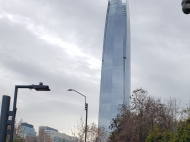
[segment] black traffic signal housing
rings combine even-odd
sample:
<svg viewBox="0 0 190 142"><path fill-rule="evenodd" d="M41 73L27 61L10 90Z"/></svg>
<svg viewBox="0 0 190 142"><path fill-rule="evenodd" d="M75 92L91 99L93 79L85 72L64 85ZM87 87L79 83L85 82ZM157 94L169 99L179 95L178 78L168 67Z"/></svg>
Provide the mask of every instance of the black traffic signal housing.
<svg viewBox="0 0 190 142"><path fill-rule="evenodd" d="M186 14L189 14L190 12L190 0L182 0L182 5L181 3L182 7L182 11Z"/></svg>
<svg viewBox="0 0 190 142"><path fill-rule="evenodd" d="M88 103L85 103L85 110L88 110Z"/></svg>

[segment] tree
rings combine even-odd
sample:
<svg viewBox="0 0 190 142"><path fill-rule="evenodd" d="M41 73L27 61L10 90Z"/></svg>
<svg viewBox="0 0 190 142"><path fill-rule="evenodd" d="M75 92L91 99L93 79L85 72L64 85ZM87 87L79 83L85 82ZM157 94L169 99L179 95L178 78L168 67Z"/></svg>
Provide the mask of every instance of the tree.
<svg viewBox="0 0 190 142"><path fill-rule="evenodd" d="M161 129L160 127L156 126L155 126L154 130L150 132L146 140L146 142L189 142L190 140L190 118L187 118L189 119L179 121L177 129L177 131L175 132L171 130L165 129Z"/></svg>
<svg viewBox="0 0 190 142"><path fill-rule="evenodd" d="M125 105L122 105L120 109L119 110L120 112L115 119L113 119L110 127L113 131L111 133L110 138L111 142L115 142L130 141L135 138L135 131L132 131L136 129L134 128L136 124L135 117L135 115L128 109L127 109Z"/></svg>
<svg viewBox="0 0 190 142"><path fill-rule="evenodd" d="M102 141L100 142L105 142L107 138L108 137L106 131L105 133L105 129L101 127L102 128L98 128L98 127L95 123L91 123L87 125L87 142L94 142L98 141L98 142ZM83 119L84 118L80 118L80 120L76 126L75 126L73 130L71 130L71 134L76 137L80 139L79 140L80 142L83 142L85 137L85 123ZM72 142L79 141L77 140L71 140L74 141Z"/></svg>
<svg viewBox="0 0 190 142"><path fill-rule="evenodd" d="M190 140L190 118L186 119L188 120L181 121L179 122L176 134L175 134L173 139L172 142L189 142Z"/></svg>
<svg viewBox="0 0 190 142"><path fill-rule="evenodd" d="M16 120L15 119L15 124L13 138L13 142L22 142L23 140L23 134L22 136L23 132L21 125L23 122L22 118L17 124Z"/></svg>
<svg viewBox="0 0 190 142"><path fill-rule="evenodd" d="M98 132L96 140L98 142L106 142L110 141L108 136L108 132L106 131L104 127L98 127Z"/></svg>
<svg viewBox="0 0 190 142"><path fill-rule="evenodd" d="M154 129L151 131L149 133L146 139L146 142L169 142L173 139L174 133L171 129L167 129L159 127L156 125L154 125Z"/></svg>
<svg viewBox="0 0 190 142"><path fill-rule="evenodd" d="M162 103L160 98L155 98L148 95L148 92L142 89L135 89L131 97L131 104L130 108L125 106L126 105L120 105L119 112L119 113L116 118L113 119L111 124L110 127L113 131L111 132L110 137L111 142L144 142L146 139L150 131L156 130L155 127L156 126L163 129L171 130L175 130L176 126L176 121L177 121L176 117L179 112L176 99L171 99L165 103Z"/></svg>
<svg viewBox="0 0 190 142"><path fill-rule="evenodd" d="M37 137L35 137L28 135L27 137L23 139L23 142L37 142Z"/></svg>

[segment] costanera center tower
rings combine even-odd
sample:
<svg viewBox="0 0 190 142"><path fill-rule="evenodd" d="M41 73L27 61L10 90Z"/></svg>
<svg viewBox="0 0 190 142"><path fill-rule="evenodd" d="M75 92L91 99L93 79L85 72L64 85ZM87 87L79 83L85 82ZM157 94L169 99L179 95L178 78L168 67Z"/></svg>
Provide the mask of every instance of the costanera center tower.
<svg viewBox="0 0 190 142"><path fill-rule="evenodd" d="M103 54L102 60L101 83L100 93L99 108L99 121L98 123L99 127L104 127L106 131L110 132L111 130L109 128L111 120L117 116L118 112L118 108L120 104L124 104L129 107L130 96L131 78L131 67L130 62L131 64L130 30L130 23L129 10L128 1L122 2L122 0L109 0L108 5L106 19L104 35Z"/></svg>

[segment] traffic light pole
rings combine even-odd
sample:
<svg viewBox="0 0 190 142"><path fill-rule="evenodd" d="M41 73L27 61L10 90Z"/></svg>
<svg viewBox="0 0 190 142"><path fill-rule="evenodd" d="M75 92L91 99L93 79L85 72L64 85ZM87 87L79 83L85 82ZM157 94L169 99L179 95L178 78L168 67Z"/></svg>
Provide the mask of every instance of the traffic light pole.
<svg viewBox="0 0 190 142"><path fill-rule="evenodd" d="M4 95L3 97L1 111L0 129L0 142L5 142L6 140L6 135L10 135L10 142L13 142L14 127L15 123L16 112L17 108L16 107L17 101L17 97L18 89L21 88L35 89L37 91L50 91L49 86L45 85L42 85L44 84L40 82L40 84L38 85L16 85L15 87L13 107L13 111L9 111L10 103L10 96L6 96ZM11 125L10 130L7 130L7 126L10 125ZM12 120L8 120L9 116L12 116Z"/></svg>
<svg viewBox="0 0 190 142"><path fill-rule="evenodd" d="M88 111L88 103L85 102L85 106L86 114L86 120L85 133L85 142L86 142L87 132L87 123ZM86 98L85 96L85 100L86 102Z"/></svg>
<svg viewBox="0 0 190 142"><path fill-rule="evenodd" d="M7 134L10 134L10 132L11 131L7 130L7 127L9 123L9 122L8 118L10 114L9 110L10 104L10 96L3 95L1 110L1 114L0 127L0 142L6 142L6 138Z"/></svg>
<svg viewBox="0 0 190 142"><path fill-rule="evenodd" d="M18 88L28 88L28 86L15 86L14 98L13 107L13 114L12 118L11 131L12 129L10 137L10 142L13 142L14 128L15 123L16 111L17 107L16 109L17 98Z"/></svg>

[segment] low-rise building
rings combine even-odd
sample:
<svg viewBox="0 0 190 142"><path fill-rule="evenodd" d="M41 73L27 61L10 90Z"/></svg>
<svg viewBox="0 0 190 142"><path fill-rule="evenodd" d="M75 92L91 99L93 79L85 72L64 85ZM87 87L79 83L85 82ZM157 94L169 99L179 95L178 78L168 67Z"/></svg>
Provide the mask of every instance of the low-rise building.
<svg viewBox="0 0 190 142"><path fill-rule="evenodd" d="M40 126L39 129L39 139L44 140L42 139L46 140L44 139L49 140L47 139L52 140L54 141L52 142L64 142L62 141L69 142L78 141L77 137L70 136L64 133L57 132L59 131L57 130L47 126Z"/></svg>

